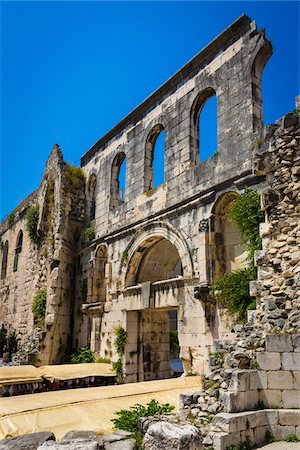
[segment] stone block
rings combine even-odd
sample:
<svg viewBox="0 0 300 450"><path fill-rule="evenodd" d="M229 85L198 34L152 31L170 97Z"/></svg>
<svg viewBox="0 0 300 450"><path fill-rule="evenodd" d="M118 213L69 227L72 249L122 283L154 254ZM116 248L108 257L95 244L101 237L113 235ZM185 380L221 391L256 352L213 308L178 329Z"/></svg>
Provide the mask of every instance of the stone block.
<svg viewBox="0 0 300 450"><path fill-rule="evenodd" d="M257 353L256 358L260 369L265 370L280 370L281 366L280 353L274 352L264 352L262 353Z"/></svg>
<svg viewBox="0 0 300 450"><path fill-rule="evenodd" d="M37 433L26 434L11 438L8 438L0 441L0 450L14 450L21 449L32 450L36 450L38 446L42 444L47 441L54 442L55 438L54 434L51 432L35 432Z"/></svg>
<svg viewBox="0 0 300 450"><path fill-rule="evenodd" d="M291 335L285 334L272 334L266 336L266 348L267 352L292 352L293 350L292 338Z"/></svg>
<svg viewBox="0 0 300 450"><path fill-rule="evenodd" d="M259 444L265 442L265 440L266 426L259 426L255 428L254 429L254 442L255 444Z"/></svg>
<svg viewBox="0 0 300 450"><path fill-rule="evenodd" d="M274 407L279 408L277 407L282 407L282 391L280 390L267 390L259 392L259 400L263 402L266 407L270 407L270 408ZM288 391L291 392L293 391Z"/></svg>
<svg viewBox="0 0 300 450"><path fill-rule="evenodd" d="M279 425L286 426L300 426L300 409L298 410L289 410L285 409L287 410L279 410L278 413L279 420Z"/></svg>
<svg viewBox="0 0 300 450"><path fill-rule="evenodd" d="M287 371L271 371L267 373L268 383L268 389L273 389L288 390L293 389L293 377L291 372Z"/></svg>
<svg viewBox="0 0 300 450"><path fill-rule="evenodd" d="M234 390L238 392L244 392L249 390L250 388L250 375L248 371L247 370L241 371L243 370L238 370L233 373L230 385L230 389Z"/></svg>
<svg viewBox="0 0 300 450"><path fill-rule="evenodd" d="M283 370L300 371L300 354L296 352L294 353L282 353L282 366Z"/></svg>
<svg viewBox="0 0 300 450"><path fill-rule="evenodd" d="M282 395L283 407L286 408L300 408L300 390L285 390L287 391L282 391Z"/></svg>
<svg viewBox="0 0 300 450"><path fill-rule="evenodd" d="M296 334L292 336L292 340L293 344L294 352L296 352L300 353L300 334Z"/></svg>
<svg viewBox="0 0 300 450"><path fill-rule="evenodd" d="M249 430L245 430L240 433L240 441L243 442L249 442L249 444L251 443L253 445L255 441L254 430L252 429L247 429Z"/></svg>
<svg viewBox="0 0 300 450"><path fill-rule="evenodd" d="M299 390L300 390L300 371L293 371L292 373L294 380L294 389Z"/></svg>
<svg viewBox="0 0 300 450"><path fill-rule="evenodd" d="M267 373L266 371L262 371L258 370L257 373L257 389L261 390L262 389L267 389ZM250 380L250 389L255 389L251 383L251 377ZM253 376L255 379L254 375Z"/></svg>

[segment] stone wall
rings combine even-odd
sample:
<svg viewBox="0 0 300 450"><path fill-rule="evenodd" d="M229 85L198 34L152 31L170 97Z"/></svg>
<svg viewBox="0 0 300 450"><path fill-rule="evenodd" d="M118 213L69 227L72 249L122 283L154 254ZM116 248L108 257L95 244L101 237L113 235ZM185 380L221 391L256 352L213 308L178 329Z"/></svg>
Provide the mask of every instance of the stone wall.
<svg viewBox="0 0 300 450"><path fill-rule="evenodd" d="M54 146L47 162L43 178L38 190L19 206L14 213L15 218L12 224L7 218L1 225L1 237L3 244L8 243L9 247L6 275L1 278L1 296L2 320L11 330L15 330L20 339L20 344L22 352L21 358L32 359L38 364L44 364L63 361L70 350L71 338L70 321L72 313L72 301L74 297L75 257L76 248L85 220L85 204L84 183L74 189L66 172L66 165L63 160L61 152L58 146ZM47 293L45 324L42 328L35 328L32 306L35 295L40 289L45 289ZM31 242L25 225L27 209L34 205L39 207L39 217L37 231L40 241L38 245ZM14 264L15 244L21 230L23 234L23 244L19 254L17 270Z"/></svg>

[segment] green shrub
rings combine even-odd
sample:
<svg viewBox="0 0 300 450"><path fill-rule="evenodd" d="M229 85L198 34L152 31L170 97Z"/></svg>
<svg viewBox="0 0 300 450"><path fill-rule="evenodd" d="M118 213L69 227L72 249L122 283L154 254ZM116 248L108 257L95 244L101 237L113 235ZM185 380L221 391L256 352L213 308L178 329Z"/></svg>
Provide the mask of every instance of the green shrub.
<svg viewBox="0 0 300 450"><path fill-rule="evenodd" d="M66 170L65 172L67 180L71 186L71 187L78 188L82 186L85 180L85 176L83 170L79 167L66 163Z"/></svg>
<svg viewBox="0 0 300 450"><path fill-rule="evenodd" d="M38 245L40 243L40 239L37 233L37 229L39 217L39 210L38 206L32 206L27 210L26 217L25 227L28 233L31 242Z"/></svg>
<svg viewBox="0 0 300 450"><path fill-rule="evenodd" d="M114 341L114 346L119 356L123 356L125 352L125 348L127 337L127 333L121 325L119 325L115 327L113 331L116 336L115 340Z"/></svg>
<svg viewBox="0 0 300 450"><path fill-rule="evenodd" d="M98 363L105 363L110 364L111 362L112 361L108 358L104 357L101 357L97 358L95 362Z"/></svg>
<svg viewBox="0 0 300 450"><path fill-rule="evenodd" d="M178 353L179 348L178 331L176 330L170 330L170 351L173 355L174 354Z"/></svg>
<svg viewBox="0 0 300 450"><path fill-rule="evenodd" d="M42 289L37 292L33 300L32 309L33 314L34 318L34 325L37 327L43 327L45 322L46 304L47 298L47 293L46 289Z"/></svg>
<svg viewBox="0 0 300 450"><path fill-rule="evenodd" d="M93 351L87 346L81 348L71 355L71 362L75 364L86 363L94 363L95 361L95 355Z"/></svg>
<svg viewBox="0 0 300 450"><path fill-rule="evenodd" d="M286 442L300 442L300 439L294 434L290 434L286 436L285 439Z"/></svg>
<svg viewBox="0 0 300 450"><path fill-rule="evenodd" d="M85 230L84 234L85 242L87 243L91 243L95 238L95 231L93 227L87 227Z"/></svg>
<svg viewBox="0 0 300 450"><path fill-rule="evenodd" d="M234 199L229 215L231 220L236 226L242 235L245 247L248 252L250 261L253 262L254 251L261 249L261 239L259 235L259 224L264 221L264 214L260 207L260 197L257 191L247 188L235 201Z"/></svg>
<svg viewBox="0 0 300 450"><path fill-rule="evenodd" d="M253 267L248 267L250 268L238 270L222 276L214 283L213 288L215 296L220 297L228 310L228 315L233 315L237 314L239 320L245 320L247 315L247 310L251 304L253 308L253 297L250 296L249 289L249 282L256 279L256 269Z"/></svg>
<svg viewBox="0 0 300 450"><path fill-rule="evenodd" d="M121 325L115 327L113 331L116 336L113 344L118 354L119 358L117 361L112 363L113 370L114 370L118 378L118 380L120 384L124 383L123 363L122 358L125 352L125 348L127 337L127 333Z"/></svg>
<svg viewBox="0 0 300 450"><path fill-rule="evenodd" d="M5 353L9 353L10 355L17 352L19 347L19 339L18 339L15 331L9 332L6 328L4 324L2 324L0 328L0 357Z"/></svg>
<svg viewBox="0 0 300 450"><path fill-rule="evenodd" d="M268 430L267 430L265 434L265 442L267 443L271 443L276 441L276 440L273 434Z"/></svg>
<svg viewBox="0 0 300 450"><path fill-rule="evenodd" d="M175 407L171 405L167 404L159 404L156 400L152 399L147 405L136 404L131 406L129 410L120 410L116 412L117 418L113 419L114 427L116 429L126 430L130 432L137 432L137 426L138 420L144 417L148 417L153 416L160 415L171 412Z"/></svg>

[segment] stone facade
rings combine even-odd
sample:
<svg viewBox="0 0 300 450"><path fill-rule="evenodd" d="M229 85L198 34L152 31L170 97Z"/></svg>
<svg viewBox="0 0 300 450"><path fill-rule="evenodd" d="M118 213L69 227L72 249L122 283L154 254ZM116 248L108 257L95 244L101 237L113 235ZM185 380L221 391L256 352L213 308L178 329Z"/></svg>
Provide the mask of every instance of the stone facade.
<svg viewBox="0 0 300 450"><path fill-rule="evenodd" d="M214 339L233 339L232 324L223 307L211 298L210 286L217 276L243 266L245 259L240 237L228 219L228 210L231 203L245 187L252 187L261 192L265 186L266 172L262 169L253 173L253 155L258 137L263 133L261 82L262 71L272 52L272 48L263 31L258 31L255 24L244 14L104 136L82 157L81 164L86 180L77 186L68 181L67 170L58 147L54 147L47 164L44 178L38 190L17 209L13 222L5 219L1 228L3 247L2 257L1 302L3 320L20 334L23 346L38 346L37 358L44 363L60 362L74 349L88 344L101 357L117 358L113 344L115 326L121 324L128 334L124 362L126 381L137 381L170 376L170 316L176 317L181 357L185 372L204 372ZM205 161L200 161L199 134L199 117L206 100L215 94L217 101L218 129L218 151ZM153 162L156 138L165 130L164 183L156 188L153 183ZM26 211L31 204L39 204L40 217L38 227L41 243L38 247L30 243L24 227ZM37 289L47 289L45 328L33 331L32 301ZM12 268L18 233L22 228L24 239L18 270L14 272ZM120 168L126 159L126 193L120 189ZM8 246L8 256L6 260L6 241Z"/></svg>

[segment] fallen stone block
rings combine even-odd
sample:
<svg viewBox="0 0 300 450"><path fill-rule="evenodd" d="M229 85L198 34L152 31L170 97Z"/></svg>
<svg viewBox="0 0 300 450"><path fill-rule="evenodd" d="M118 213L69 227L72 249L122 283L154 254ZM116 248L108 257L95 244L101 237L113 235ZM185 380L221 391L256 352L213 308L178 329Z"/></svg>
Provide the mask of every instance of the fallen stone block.
<svg viewBox="0 0 300 450"><path fill-rule="evenodd" d="M164 422L159 422L150 426L144 438L143 445L145 450L163 450L167 449L178 450L199 450L201 447L201 436L199 430L195 427L191 425L186 425L180 426Z"/></svg>
<svg viewBox="0 0 300 450"><path fill-rule="evenodd" d="M11 438L8 438L0 441L0 450L35 450L42 444L47 441L51 440L52 442L55 441L55 435L51 432L36 432L38 433L27 434Z"/></svg>

